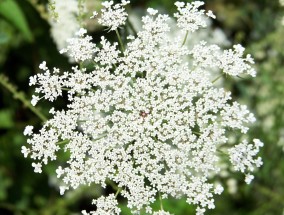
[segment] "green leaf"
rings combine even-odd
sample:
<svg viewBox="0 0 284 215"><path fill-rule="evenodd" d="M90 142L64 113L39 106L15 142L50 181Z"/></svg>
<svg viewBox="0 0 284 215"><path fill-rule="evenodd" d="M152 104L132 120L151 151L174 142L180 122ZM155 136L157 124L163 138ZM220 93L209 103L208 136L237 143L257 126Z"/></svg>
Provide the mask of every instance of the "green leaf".
<svg viewBox="0 0 284 215"><path fill-rule="evenodd" d="M8 42L9 41L9 37L5 34L1 32L0 33L0 44L4 44Z"/></svg>
<svg viewBox="0 0 284 215"><path fill-rule="evenodd" d="M0 129L5 129L12 128L14 125L13 118L12 120L12 115L11 111L7 110L1 110L0 113Z"/></svg>
<svg viewBox="0 0 284 215"><path fill-rule="evenodd" d="M4 171L1 167L0 169L0 183L1 181L0 186L0 201L4 200L7 196L8 192L7 191L8 187L11 186L12 182L11 179L4 175Z"/></svg>
<svg viewBox="0 0 284 215"><path fill-rule="evenodd" d="M4 17L7 20L22 33L27 40L31 42L33 39L33 37L30 29L27 22L24 14L21 9L18 5L14 0L0 0L0 16Z"/></svg>

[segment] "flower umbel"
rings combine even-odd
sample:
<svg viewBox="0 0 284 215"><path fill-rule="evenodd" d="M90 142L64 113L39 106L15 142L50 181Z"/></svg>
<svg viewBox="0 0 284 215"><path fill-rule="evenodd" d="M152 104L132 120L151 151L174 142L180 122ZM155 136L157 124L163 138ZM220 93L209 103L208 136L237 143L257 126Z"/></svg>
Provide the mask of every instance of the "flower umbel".
<svg viewBox="0 0 284 215"><path fill-rule="evenodd" d="M213 66L220 72L235 76L240 74L254 76L255 72L251 66L253 62L250 56L243 56L244 49L239 46L223 51L216 45L207 45L205 41L197 44L190 49L184 45L183 38L177 37L173 39L167 34L171 29L168 23L170 16L158 14L155 9L149 9L148 14L142 18L143 28L136 36L128 37L125 50L119 50L118 43L114 43L102 36L100 45L96 46L82 28L77 34L77 37L69 40L69 46L64 50L79 63L81 67L73 67L71 72L62 72L55 67L51 73L45 62L39 67L45 72L30 79L31 85L36 85L36 94L42 94L42 98L52 101L66 92L69 102L65 110L51 109L52 118L46 122L37 135L29 129L24 132L32 136L28 139L29 147L22 148L22 152L36 161L33 165L36 172L41 172L41 166L57 158L57 151L62 150L70 155L69 160L56 169L57 176L65 183L61 188L61 193L71 188L75 189L81 185L95 183L105 188L108 180L112 181L118 188L118 192L107 197L102 196L92 202L97 205L97 211L82 214L120 214L116 197L120 195L127 199L127 205L133 213L138 213L142 210L155 214L171 214L163 210L153 212L150 206L159 195L161 201L169 196L176 198L186 197L187 203L197 205L196 214L203 214L207 209L214 209L214 194L221 194L224 187L208 180L219 174L218 161L223 158L218 152L227 150L233 167L247 175L245 180L248 184L253 179L251 172L261 165L260 157L255 159L262 144L258 139L249 144L247 140L235 146L227 143L226 131L230 129L242 133L247 133L249 124L256 120L245 106L232 101L231 93L220 87L214 85L210 73ZM196 2L186 4L178 2L177 25L185 31L193 32L206 25L202 17L206 11L197 9L203 2ZM122 7L130 2L126 1L116 5L111 1L104 4L99 22L113 30L124 24L127 14ZM92 66L87 68L81 68L86 62ZM212 17L212 13L206 13Z"/></svg>
<svg viewBox="0 0 284 215"><path fill-rule="evenodd" d="M201 10L198 8L205 4L201 1L195 1L191 3L177 2L175 4L177 7L178 12L173 15L177 18L177 26L186 31L188 31L193 32L197 30L201 27L205 27L207 26L205 18L205 15L212 18L215 18L215 15L211 12L213 11L209 11L205 14L205 10Z"/></svg>
<svg viewBox="0 0 284 215"><path fill-rule="evenodd" d="M126 20L127 20L127 15L128 15L125 11L125 6L130 3L130 1L124 0L122 0L122 2L118 4L114 4L114 2L112 1L106 1L101 4L105 7L100 11L102 12L102 16L98 19L98 22L102 25L108 27L110 31L115 30L120 26L124 25Z"/></svg>

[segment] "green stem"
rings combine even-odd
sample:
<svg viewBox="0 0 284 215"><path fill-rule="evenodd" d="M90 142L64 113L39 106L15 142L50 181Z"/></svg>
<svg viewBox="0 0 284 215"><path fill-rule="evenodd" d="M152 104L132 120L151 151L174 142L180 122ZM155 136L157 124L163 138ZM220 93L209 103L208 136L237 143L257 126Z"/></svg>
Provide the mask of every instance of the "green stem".
<svg viewBox="0 0 284 215"><path fill-rule="evenodd" d="M135 35L137 35L137 32L134 27L132 23L128 18L127 21L127 22L130 28L134 34Z"/></svg>
<svg viewBox="0 0 284 215"><path fill-rule="evenodd" d="M160 206L161 210L163 210L163 206L161 194L159 191L159 196Z"/></svg>
<svg viewBox="0 0 284 215"><path fill-rule="evenodd" d="M125 51L124 46L122 42L121 36L120 35L117 29L115 31L118 38L119 43L121 47L122 52L124 52Z"/></svg>
<svg viewBox="0 0 284 215"><path fill-rule="evenodd" d="M182 46L185 44L188 36L188 31L186 31L186 34L183 41Z"/></svg>
<svg viewBox="0 0 284 215"><path fill-rule="evenodd" d="M83 66L83 62L80 62L79 65L79 67L80 70L81 72L84 67Z"/></svg>
<svg viewBox="0 0 284 215"><path fill-rule="evenodd" d="M109 179L107 179L106 183L111 186L114 190L119 190L119 188L114 182Z"/></svg>
<svg viewBox="0 0 284 215"><path fill-rule="evenodd" d="M117 197L120 192L121 192L122 188L118 188L116 194L115 195L115 199Z"/></svg>
<svg viewBox="0 0 284 215"><path fill-rule="evenodd" d="M100 136L92 140L95 141L101 139L107 136L108 134L109 133L104 133L106 134L103 134Z"/></svg>
<svg viewBox="0 0 284 215"><path fill-rule="evenodd" d="M118 188L115 184L117 191L115 195L115 198L117 198L118 194L121 192L122 188ZM111 212L115 209L112 209L110 212L111 215L112 213ZM113 182L112 181L112 183L113 183Z"/></svg>
<svg viewBox="0 0 284 215"><path fill-rule="evenodd" d="M202 135L202 133L193 131L191 132L198 135Z"/></svg>
<svg viewBox="0 0 284 215"><path fill-rule="evenodd" d="M241 79L246 79L238 75L236 76Z"/></svg>
<svg viewBox="0 0 284 215"><path fill-rule="evenodd" d="M218 80L223 76L223 73L220 75L212 81L212 84L216 82Z"/></svg>
<svg viewBox="0 0 284 215"><path fill-rule="evenodd" d="M68 140L64 140L56 143L58 145L65 144L69 142L71 140L66 139Z"/></svg>
<svg viewBox="0 0 284 215"><path fill-rule="evenodd" d="M28 108L44 122L47 121L47 118L35 107L31 105L30 101L28 101L25 97L25 96L24 92L18 92L15 86L11 84L6 76L2 74L0 74L0 84L13 94L14 98L19 100Z"/></svg>
<svg viewBox="0 0 284 215"><path fill-rule="evenodd" d="M223 155L228 156L229 154L219 149L217 149L217 153L218 152Z"/></svg>

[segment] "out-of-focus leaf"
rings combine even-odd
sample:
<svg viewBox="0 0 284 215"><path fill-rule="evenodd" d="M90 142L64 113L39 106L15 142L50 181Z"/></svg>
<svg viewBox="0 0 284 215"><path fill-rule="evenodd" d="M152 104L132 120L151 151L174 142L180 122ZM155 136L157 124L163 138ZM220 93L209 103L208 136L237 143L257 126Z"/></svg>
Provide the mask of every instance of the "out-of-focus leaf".
<svg viewBox="0 0 284 215"><path fill-rule="evenodd" d="M0 168L0 201L6 198L7 194L7 189L11 184L12 183L10 179L7 176L6 178L3 172L3 168Z"/></svg>
<svg viewBox="0 0 284 215"><path fill-rule="evenodd" d="M32 34L25 17L21 9L18 5L14 0L1 0L0 3L0 16L4 17L7 20L17 28L24 36L28 41L32 41L34 39L33 38Z"/></svg>
<svg viewBox="0 0 284 215"><path fill-rule="evenodd" d="M12 128L14 125L12 117L12 115L11 111L7 110L1 110L0 113L0 130L1 128L3 129Z"/></svg>
<svg viewBox="0 0 284 215"><path fill-rule="evenodd" d="M0 44L2 44L7 43L8 39L9 39L7 35L1 32L0 33Z"/></svg>

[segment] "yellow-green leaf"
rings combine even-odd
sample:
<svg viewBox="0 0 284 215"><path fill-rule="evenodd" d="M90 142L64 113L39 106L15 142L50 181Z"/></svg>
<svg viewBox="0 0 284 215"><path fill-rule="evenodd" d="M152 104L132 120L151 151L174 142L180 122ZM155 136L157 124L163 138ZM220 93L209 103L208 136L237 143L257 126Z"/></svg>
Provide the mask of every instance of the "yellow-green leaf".
<svg viewBox="0 0 284 215"><path fill-rule="evenodd" d="M7 21L8 21L15 27L19 30L28 41L32 41L33 39L33 37L24 14L18 4L13 0L0 0L0 16L4 17Z"/></svg>

